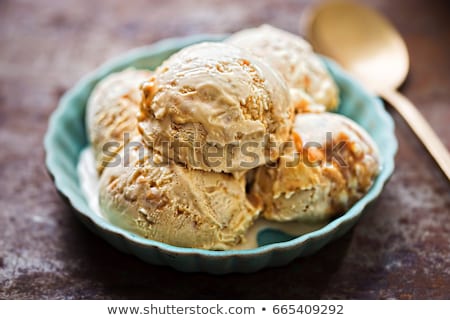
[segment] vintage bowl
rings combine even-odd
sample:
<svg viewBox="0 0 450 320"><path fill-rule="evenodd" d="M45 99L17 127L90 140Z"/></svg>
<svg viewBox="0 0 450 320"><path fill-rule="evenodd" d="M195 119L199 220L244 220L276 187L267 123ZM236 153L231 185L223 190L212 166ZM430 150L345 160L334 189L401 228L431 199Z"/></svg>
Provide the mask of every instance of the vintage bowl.
<svg viewBox="0 0 450 320"><path fill-rule="evenodd" d="M340 102L339 112L354 120L367 130L381 150L382 169L374 184L367 194L350 208L347 212L318 230L290 239L270 230L262 230L258 235L259 248L244 250L214 251L178 247L147 239L113 225L90 209L81 189L77 173L77 169L80 153L88 144L85 127L84 117L87 99L96 83L110 73L130 67L155 69L164 59L187 45L204 41L221 41L224 35L202 35L184 38L178 38L161 41L152 45L132 50L119 57L108 62L82 79L62 97L57 108L51 116L44 143L46 154L46 165L60 194L65 197L73 208L75 213L86 226L121 251L132 254L149 263L159 265L166 265L185 272L204 272L216 274L222 274L234 272L253 272L263 268L284 265L296 258L313 254L328 243L345 234L360 218L366 206L378 196L394 169L394 158L397 148L393 120L384 108L381 100L372 95L334 63L325 59L326 64L340 89Z"/></svg>

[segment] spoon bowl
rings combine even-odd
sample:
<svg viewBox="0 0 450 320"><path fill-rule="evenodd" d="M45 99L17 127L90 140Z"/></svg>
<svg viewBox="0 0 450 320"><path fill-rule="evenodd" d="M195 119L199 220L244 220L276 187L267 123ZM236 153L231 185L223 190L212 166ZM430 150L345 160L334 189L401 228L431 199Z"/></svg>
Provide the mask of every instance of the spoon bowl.
<svg viewBox="0 0 450 320"><path fill-rule="evenodd" d="M310 23L310 38L314 47L321 53L330 55L362 82L375 91L385 88L397 88L403 83L407 75L409 67L409 57L405 43L392 24L376 12L358 4L340 1L335 1L317 8L314 13L314 18Z"/></svg>

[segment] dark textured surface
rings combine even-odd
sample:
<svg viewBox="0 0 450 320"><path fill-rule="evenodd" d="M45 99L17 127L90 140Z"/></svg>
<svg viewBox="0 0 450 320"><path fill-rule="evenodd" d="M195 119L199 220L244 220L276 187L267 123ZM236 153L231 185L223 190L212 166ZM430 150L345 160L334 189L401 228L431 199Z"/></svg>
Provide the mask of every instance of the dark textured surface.
<svg viewBox="0 0 450 320"><path fill-rule="evenodd" d="M74 1L22 1L0 0L0 298L225 298L406 298L450 298L450 186L401 118L393 112L400 146L396 160L397 169L381 196L371 207L353 231L309 258L298 259L286 267L271 269L248 275L211 276L202 274L187 274L145 264L133 257L121 254L82 226L57 194L44 166L42 141L49 116L54 109L61 94L85 74L105 60L133 47L147 44L162 38L209 32L229 32L267 22L291 31L297 32L299 15L307 1L215 1ZM450 148L450 60L450 9L446 1L384 1L369 1L390 18L405 38L411 54L411 72L403 91L420 109L446 144Z"/></svg>

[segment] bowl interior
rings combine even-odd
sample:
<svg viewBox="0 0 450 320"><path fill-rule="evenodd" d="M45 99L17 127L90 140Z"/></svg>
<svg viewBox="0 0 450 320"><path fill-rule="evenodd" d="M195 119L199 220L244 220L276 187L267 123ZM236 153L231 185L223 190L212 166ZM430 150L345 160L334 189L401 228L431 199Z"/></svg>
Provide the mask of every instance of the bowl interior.
<svg viewBox="0 0 450 320"><path fill-rule="evenodd" d="M88 143L84 123L85 106L91 92L97 82L109 74L130 67L153 69L173 53L188 45L204 41L218 41L224 39L223 35L204 35L186 38L166 40L151 46L136 49L108 62L92 73L81 79L77 85L63 96L57 109L52 116L49 123L49 128L45 138L46 162L48 170L53 177L57 188L69 201L74 208L85 218L91 221L105 232L111 232L119 235L142 246L156 247L175 253L196 253L219 256L237 254L259 254L273 248L281 248L298 245L312 238L321 236L334 231L342 224L355 220L361 213L366 205L377 197L394 168L394 156L397 148L397 144L393 132L393 121L387 113L379 99L371 95L347 75L333 62L324 58L325 63L340 89L340 104L338 112L354 120L367 130L381 150L382 169L370 191L349 210L343 215L332 221L322 228L299 237L294 237L275 230L264 230L258 233L258 248L239 251L232 250L220 252L176 247L144 238L110 224L109 222L92 212L81 190L76 169L81 151L86 147Z"/></svg>

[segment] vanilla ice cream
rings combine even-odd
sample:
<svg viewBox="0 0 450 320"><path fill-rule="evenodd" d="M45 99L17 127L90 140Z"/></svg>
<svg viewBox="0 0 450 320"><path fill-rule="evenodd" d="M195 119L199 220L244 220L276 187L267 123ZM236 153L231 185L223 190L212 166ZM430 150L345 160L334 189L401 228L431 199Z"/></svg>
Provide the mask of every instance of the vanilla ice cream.
<svg viewBox="0 0 450 320"><path fill-rule="evenodd" d="M311 45L300 37L295 35L268 25L263 25L257 28L245 29L234 34L225 41L239 47L247 49L264 59L280 72L285 79L290 89L293 102L298 112L313 112L336 109L338 102L338 91L337 87L325 66L319 58L313 51Z"/></svg>
<svg viewBox="0 0 450 320"><path fill-rule="evenodd" d="M162 157L148 148L138 139L123 148L104 170L99 183L100 205L102 212L113 224L150 239L156 240L176 246L220 250L228 249L242 242L246 231L259 214L261 206L256 200L251 202L245 193L245 178L237 179L228 174L188 169Z"/></svg>
<svg viewBox="0 0 450 320"><path fill-rule="evenodd" d="M87 105L86 116L86 123L89 139L93 147L97 164L97 169L101 172L103 167L115 154L122 146L124 142L124 134L127 133L131 138L137 134L137 115L141 98L141 94L139 87L142 82L150 77L151 72L144 70L128 69L123 71L111 74L99 82L92 92Z"/></svg>
<svg viewBox="0 0 450 320"><path fill-rule="evenodd" d="M368 191L379 171L380 165L377 148L374 142L362 128L351 120L338 114L327 113L311 114L300 114L296 116L292 136L292 145L286 149L275 168L259 167L257 171L251 192L265 200L264 217L269 220L284 221L296 220L307 221L317 221L331 218L344 212Z"/></svg>
<svg viewBox="0 0 450 320"><path fill-rule="evenodd" d="M245 171L265 163L268 156L277 157L276 151L269 152L269 142L278 144L288 139L292 125L293 107L290 102L289 92L285 82L279 74L261 60L245 50L223 43L202 43L185 48L166 60L156 71L153 77L142 85L143 97L141 112L138 118L140 131L146 144L152 148L187 167L209 171L233 173L237 176L242 175Z"/></svg>

